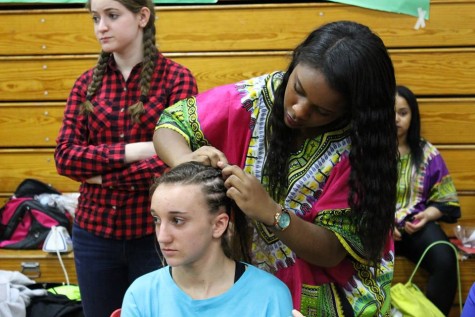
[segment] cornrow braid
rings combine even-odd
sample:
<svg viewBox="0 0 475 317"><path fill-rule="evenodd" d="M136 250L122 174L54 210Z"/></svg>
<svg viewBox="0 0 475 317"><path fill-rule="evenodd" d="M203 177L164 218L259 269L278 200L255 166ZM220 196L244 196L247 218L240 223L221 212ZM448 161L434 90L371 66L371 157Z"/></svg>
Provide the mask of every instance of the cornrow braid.
<svg viewBox="0 0 475 317"><path fill-rule="evenodd" d="M250 261L249 251L250 243L249 227L245 215L237 206L233 200L226 196L227 189L224 185L224 180L220 170L203 164L198 162L186 162L175 167L160 177L156 179L150 190L151 195L160 184L200 185L208 206L211 213L217 213L224 207L229 216L232 228L228 228L230 237L229 242L224 235L221 241L223 249L226 256L235 260Z"/></svg>
<svg viewBox="0 0 475 317"><path fill-rule="evenodd" d="M102 50L99 56L98 61L96 66L93 71L93 77L91 82L88 87L87 92L86 99L81 105L81 113L87 114L93 111L93 106L91 102L92 98L98 89L101 85L105 70L110 57L112 53L107 53Z"/></svg>
<svg viewBox="0 0 475 317"><path fill-rule="evenodd" d="M155 58L158 53L155 43L155 27L149 27L144 29L143 41L144 47L144 56L142 64L141 76L140 81L140 86L141 94L139 100L129 108L129 112L132 118L132 122L138 123L141 115L145 112L144 108L144 104L149 99L147 98L150 88L150 84L153 74L155 66Z"/></svg>

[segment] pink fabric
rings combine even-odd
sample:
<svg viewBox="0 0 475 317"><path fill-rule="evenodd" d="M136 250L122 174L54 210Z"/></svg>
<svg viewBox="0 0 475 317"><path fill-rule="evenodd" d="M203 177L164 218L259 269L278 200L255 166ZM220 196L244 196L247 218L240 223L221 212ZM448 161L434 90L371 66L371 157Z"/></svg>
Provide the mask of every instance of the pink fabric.
<svg viewBox="0 0 475 317"><path fill-rule="evenodd" d="M341 209L349 208L348 201L348 193L350 192L349 185L349 180L351 168L349 158L345 156L332 170L328 179L317 202L312 206L312 210L303 217L306 221L313 222L320 210Z"/></svg>
<svg viewBox="0 0 475 317"><path fill-rule="evenodd" d="M234 87L234 84L229 85L218 87L197 95L196 99L198 106L198 115L202 131L206 131L205 138L215 147L219 149L225 154L228 159L230 164L237 165L243 168L251 135L250 122L250 114L243 108L240 100L241 97Z"/></svg>
<svg viewBox="0 0 475 317"><path fill-rule="evenodd" d="M42 212L34 209L32 209L31 212L34 218L36 218L38 222L42 224L42 226L46 227L50 227L55 226L59 224L59 222Z"/></svg>
<svg viewBox="0 0 475 317"><path fill-rule="evenodd" d="M29 213L25 213L23 219L14 231L9 240L5 240L0 242L0 247L4 247L8 245L16 243L20 241L27 235L28 231L31 226L31 217ZM8 224L9 220L11 219L18 207L22 203L26 200L28 200L31 198L16 198L16 199L9 201L4 210L1 216L1 223L4 225Z"/></svg>
<svg viewBox="0 0 475 317"><path fill-rule="evenodd" d="M335 283L341 286L345 285L351 279L355 272L351 262L346 258L335 267L327 268L312 265L297 257L295 265L281 269L275 275L287 284L290 290L292 295L294 307L299 308L301 303L302 284L311 285L321 285L329 283ZM345 158L333 168L329 178L323 189L322 195L309 213L302 218L312 223L320 211L330 209L343 209L348 208L347 197L349 190L349 186L348 181L350 173L350 168L349 159Z"/></svg>

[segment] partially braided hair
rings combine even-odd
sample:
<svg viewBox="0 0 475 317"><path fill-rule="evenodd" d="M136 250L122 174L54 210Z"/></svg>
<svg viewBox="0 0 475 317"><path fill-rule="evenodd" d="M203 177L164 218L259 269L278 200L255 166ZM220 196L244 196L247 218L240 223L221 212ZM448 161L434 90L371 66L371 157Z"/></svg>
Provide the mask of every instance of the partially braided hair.
<svg viewBox="0 0 475 317"><path fill-rule="evenodd" d="M147 7L150 11L150 15L149 20L143 30L143 39L144 53L140 81L140 96L136 103L130 106L128 110L134 123L139 123L141 115L145 112L144 105L148 100L148 95L150 88L150 84L155 66L155 61L158 51L156 44L155 12L152 0L114 0L120 3L130 11L138 14L143 7ZM91 102L92 98L99 89L101 85L105 70L111 54L101 51L97 64L93 72L93 77L88 87L87 92L86 99L81 106L81 112L87 114L93 111L93 106ZM91 11L91 0L87 1L86 8Z"/></svg>
<svg viewBox="0 0 475 317"><path fill-rule="evenodd" d="M198 162L186 162L175 167L156 179L150 190L151 196L160 184L200 185L208 206L210 213L216 213L224 208L226 212L230 217L231 228L229 240L223 235L221 243L224 252L227 257L235 260L249 262L250 260L250 235L248 223L244 213L239 208L232 199L228 198L226 194L227 189L224 185L224 180L222 176L221 170Z"/></svg>

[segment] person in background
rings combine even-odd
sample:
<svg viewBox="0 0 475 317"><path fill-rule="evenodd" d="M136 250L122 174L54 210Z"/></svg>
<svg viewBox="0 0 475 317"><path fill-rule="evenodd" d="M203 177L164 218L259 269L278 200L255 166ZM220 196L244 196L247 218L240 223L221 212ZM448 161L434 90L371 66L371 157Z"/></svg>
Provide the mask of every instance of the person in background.
<svg viewBox="0 0 475 317"><path fill-rule="evenodd" d="M394 257L392 236L397 178L397 145L394 107L396 87L393 65L383 41L366 26L350 21L338 21L323 25L315 30L294 50L287 72L276 72L236 83L215 88L180 102L165 110L161 117L154 135L154 144L159 156L172 167L186 161L197 161L222 168L228 194L253 223L252 264L273 274L286 283L292 294L294 308L308 316L382 316L388 314L390 307L390 287L393 274Z"/></svg>
<svg viewBox="0 0 475 317"><path fill-rule="evenodd" d="M155 42L155 15L153 3L149 0L89 0L87 7L91 14L96 37L102 49L96 66L82 74L76 81L68 98L54 156L58 173L80 182L80 196L73 226L73 243L76 267L84 311L87 317L107 317L121 305L126 289L137 277L161 267L153 230L153 224L148 213L150 202L148 191L154 177L165 171L166 166L156 155L151 141L155 125L163 109L183 98L197 93L196 82L189 70L165 57L157 50Z"/></svg>
<svg viewBox="0 0 475 317"><path fill-rule="evenodd" d="M411 90L404 86L397 86L397 93L395 106L399 153L400 157L398 165L399 178L397 185L397 201L395 218L396 226L394 231L395 249L397 255L403 255L416 264L424 251L433 242L441 240L448 241L447 236L437 222L442 221L451 223L456 222L461 214L460 207L455 186L439 151L430 143L421 137L421 127L419 107L416 97ZM445 245L438 245L431 248L420 265L429 273L425 295L447 316L453 303L457 287L457 281L456 258L452 249Z"/></svg>
<svg viewBox="0 0 475 317"><path fill-rule="evenodd" d="M249 238L247 234L248 228L244 214L236 208L231 199L227 197L221 170L196 162L187 162L173 168L158 179L152 187L151 213L155 224L156 235L164 258L168 266L140 277L127 290L122 307L121 315L131 317L205 316L268 317L291 317L292 303L290 292L283 282L272 275L240 260L248 258L248 250Z"/></svg>

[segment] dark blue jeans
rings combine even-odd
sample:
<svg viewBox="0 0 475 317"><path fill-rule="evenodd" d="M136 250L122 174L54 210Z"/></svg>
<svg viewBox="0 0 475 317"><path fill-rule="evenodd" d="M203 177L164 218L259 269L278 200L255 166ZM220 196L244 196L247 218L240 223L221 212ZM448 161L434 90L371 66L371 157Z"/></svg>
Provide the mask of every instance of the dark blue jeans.
<svg viewBox="0 0 475 317"><path fill-rule="evenodd" d="M121 307L124 294L131 283L138 277L161 267L159 248L154 234L143 238L131 240L118 240L101 238L74 225L72 234L75 262L85 317L109 317L114 310Z"/></svg>

